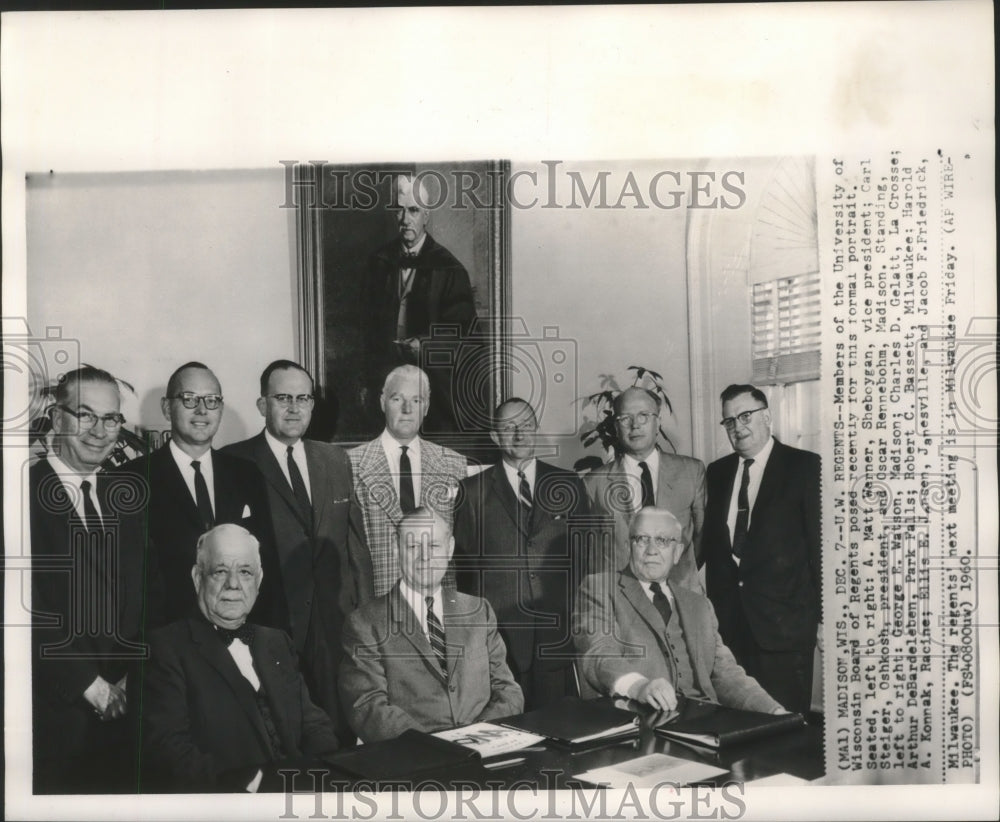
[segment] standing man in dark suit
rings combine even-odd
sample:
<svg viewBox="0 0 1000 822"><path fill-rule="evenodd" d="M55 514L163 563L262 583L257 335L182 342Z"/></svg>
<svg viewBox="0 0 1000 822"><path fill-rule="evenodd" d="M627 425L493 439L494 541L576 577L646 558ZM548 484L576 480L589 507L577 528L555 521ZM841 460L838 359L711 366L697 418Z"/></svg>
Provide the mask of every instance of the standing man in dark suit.
<svg viewBox="0 0 1000 822"><path fill-rule="evenodd" d="M575 474L536 459L537 419L531 406L521 398L511 398L496 408L490 436L502 452L502 462L462 481L455 523L457 584L461 591L488 599L496 612L499 629L507 648L507 661L524 694L526 711L539 708L575 692L572 664L575 655L569 629L571 599L584 573L583 558L571 552L571 531L590 510L583 483Z"/></svg>
<svg viewBox="0 0 1000 822"><path fill-rule="evenodd" d="M280 359L268 365L261 375L257 407L265 421L264 430L254 437L225 447L221 452L252 461L264 477L291 623L291 635L314 701L338 723L338 729L347 732L346 720L340 717L336 678L341 652L341 631L344 618L362 602L362 593L372 589L371 558L365 541L363 515L354 493L351 466L345 451L339 446L304 438L312 416L314 399L312 375L295 362Z"/></svg>
<svg viewBox="0 0 1000 822"><path fill-rule="evenodd" d="M705 504L705 468L702 462L694 458L662 452L656 444L659 427L660 399L655 393L639 387L629 387L615 398L613 409L621 451L614 460L592 471L585 480L593 511L603 514L613 529L614 556L609 558L616 572L629 563L629 526L634 513L642 508L655 505L669 510L681 522L685 550L673 569L673 580L700 592L704 589L697 575L696 558L699 552Z"/></svg>
<svg viewBox="0 0 1000 822"><path fill-rule="evenodd" d="M144 680L142 790L207 790L256 791L264 775L261 767L277 761L320 755L338 748L337 738L330 718L311 701L305 681L297 669L292 642L284 632L246 622L258 594L263 575L256 538L240 525L222 524L205 533L197 542L196 562L190 571L198 604L198 614L176 622L151 634L151 653Z"/></svg>
<svg viewBox="0 0 1000 822"><path fill-rule="evenodd" d="M374 573L373 590L361 593L360 601L387 593L400 577L397 548L397 527L403 516L419 507L430 507L451 523L458 482L467 475L466 458L456 452L422 438L419 433L432 399L427 375L414 365L403 365L392 370L385 379L380 402L387 426L379 438L348 451L354 474L355 490L363 511L366 538Z"/></svg>
<svg viewBox="0 0 1000 822"><path fill-rule="evenodd" d="M488 721L522 712L523 696L506 663L506 652L490 603L441 585L455 546L449 524L431 509L420 508L404 516L398 527L398 561L402 575L387 593L359 608L346 622L340 685L343 701L353 728L364 742L394 738L407 729L435 731L480 721Z"/></svg>
<svg viewBox="0 0 1000 822"><path fill-rule="evenodd" d="M156 451L126 464L129 469L148 479L151 497L148 509L148 533L156 548L159 566L168 592L167 620L188 616L196 611L195 593L188 583L198 537L218 523L235 523L245 526L260 542L263 568L269 579L252 615L256 622L282 628L288 627L288 615L263 479L257 469L248 467L244 461L211 448L224 411L221 387L213 372L201 362L189 362L179 367L168 379L166 394L161 401L161 410L171 426L171 440Z"/></svg>
<svg viewBox="0 0 1000 822"><path fill-rule="evenodd" d="M427 370L436 402L426 421L427 432L457 432L456 403L476 402L476 398L464 396L460 385L452 386L457 357L472 356L467 344L463 345L476 316L472 289L467 271L454 255L426 232L431 216L427 189L422 182L400 174L395 183L399 238L372 254L367 285L370 322L369 348L372 366L371 372L376 379L398 364L419 365ZM436 366L421 357L422 347L436 332L445 330L450 340L439 337L434 344L436 351L435 362L452 359L450 364ZM378 386L372 385L372 395L377 394ZM437 356L446 353L450 349L452 357Z"/></svg>
<svg viewBox="0 0 1000 822"><path fill-rule="evenodd" d="M138 739L133 715L137 701L127 699L144 653L144 628L158 621L162 594L152 557L146 556L143 508L147 496L144 482L133 474L110 473L99 469L114 446L123 421L116 378L103 370L85 366L66 375L57 387L51 414L54 448L29 470L32 561L32 708L34 789L36 793L135 792Z"/></svg>
<svg viewBox="0 0 1000 822"><path fill-rule="evenodd" d="M731 385L721 393L723 424L736 453L713 462L708 469L708 498L703 556L706 567L707 590L718 615L721 635L738 660L788 710L806 712L810 707L814 651L821 614L820 461L818 454L786 446L771 436L771 415L765 394L751 385Z"/></svg>

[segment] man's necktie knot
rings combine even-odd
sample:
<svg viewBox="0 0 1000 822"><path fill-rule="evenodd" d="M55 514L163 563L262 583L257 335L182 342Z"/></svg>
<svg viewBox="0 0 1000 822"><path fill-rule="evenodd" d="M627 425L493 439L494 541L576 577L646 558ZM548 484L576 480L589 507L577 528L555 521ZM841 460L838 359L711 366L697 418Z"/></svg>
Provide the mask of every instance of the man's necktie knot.
<svg viewBox="0 0 1000 822"><path fill-rule="evenodd" d="M663 620L665 625L669 624L670 619L672 614L672 610L668 599L659 582L651 582L649 587L653 595L653 603Z"/></svg>

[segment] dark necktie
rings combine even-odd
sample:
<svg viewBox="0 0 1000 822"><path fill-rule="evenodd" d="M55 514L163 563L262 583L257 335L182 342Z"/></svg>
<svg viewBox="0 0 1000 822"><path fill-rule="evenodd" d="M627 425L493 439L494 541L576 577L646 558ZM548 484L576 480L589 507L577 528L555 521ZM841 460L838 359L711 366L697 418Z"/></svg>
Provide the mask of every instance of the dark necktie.
<svg viewBox="0 0 1000 822"><path fill-rule="evenodd" d="M312 522L312 508L307 489L304 480L296 462L293 457L293 446L287 446L287 466L293 492L301 512L306 522L311 530Z"/></svg>
<svg viewBox="0 0 1000 822"><path fill-rule="evenodd" d="M748 494L749 480L749 470L754 461L753 459L745 459L737 498L738 507L732 543L732 554L740 558L747 535L750 509Z"/></svg>
<svg viewBox="0 0 1000 822"><path fill-rule="evenodd" d="M92 486L90 480L83 480L80 486L83 496L84 513L85 525L89 531L103 532L103 522L97 511L91 492Z"/></svg>
<svg viewBox="0 0 1000 822"><path fill-rule="evenodd" d="M199 516L203 526L203 530L208 531L214 526L214 515L205 479L201 472L201 466L200 461L196 460L191 462L191 466L195 472L195 490L196 502Z"/></svg>
<svg viewBox="0 0 1000 822"><path fill-rule="evenodd" d="M639 464L641 472L640 482L641 486L641 501L640 508L643 508L655 505L655 498L650 470L646 462L642 460Z"/></svg>
<svg viewBox="0 0 1000 822"><path fill-rule="evenodd" d="M426 596L425 600L427 611L427 617L428 635L430 643L443 673L447 676L447 667L445 637L443 626L433 610L434 596Z"/></svg>
<svg viewBox="0 0 1000 822"><path fill-rule="evenodd" d="M253 636L253 626L248 623L244 623L236 629L229 629L219 626L215 626L218 634L220 638L227 647L231 645L234 640L239 639L250 648Z"/></svg>
<svg viewBox="0 0 1000 822"><path fill-rule="evenodd" d="M400 507L403 513L407 514L415 510L415 500L410 460L407 453L408 446L401 446L400 467L399 494Z"/></svg>
<svg viewBox="0 0 1000 822"><path fill-rule="evenodd" d="M649 587L653 594L652 603L663 619L664 625L668 625L672 614L672 610L669 601L658 582L651 582Z"/></svg>
<svg viewBox="0 0 1000 822"><path fill-rule="evenodd" d="M529 483L524 472L520 470L517 473L519 480L518 490L522 503L530 509L533 505L533 501Z"/></svg>

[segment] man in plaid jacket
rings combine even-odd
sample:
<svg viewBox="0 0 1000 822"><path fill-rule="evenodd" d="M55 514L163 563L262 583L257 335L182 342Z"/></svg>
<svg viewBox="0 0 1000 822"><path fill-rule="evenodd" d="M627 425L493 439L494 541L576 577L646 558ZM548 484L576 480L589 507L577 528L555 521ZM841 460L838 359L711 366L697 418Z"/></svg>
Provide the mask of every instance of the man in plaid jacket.
<svg viewBox="0 0 1000 822"><path fill-rule="evenodd" d="M353 471L355 490L363 510L365 530L374 573L374 591L361 593L360 601L383 595L391 589L401 575L397 556L396 531L403 515L421 507L431 508L450 524L459 481L467 475L466 458L459 453L421 438L418 432L429 407L430 391L427 375L415 365L402 365L392 370L386 377L379 404L385 416L386 428L379 437L348 452Z"/></svg>

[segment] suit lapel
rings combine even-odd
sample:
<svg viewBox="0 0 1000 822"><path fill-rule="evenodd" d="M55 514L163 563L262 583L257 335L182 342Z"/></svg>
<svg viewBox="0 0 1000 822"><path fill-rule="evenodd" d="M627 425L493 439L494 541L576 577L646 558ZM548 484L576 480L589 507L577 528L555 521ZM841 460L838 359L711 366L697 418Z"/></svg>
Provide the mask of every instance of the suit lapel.
<svg viewBox="0 0 1000 822"><path fill-rule="evenodd" d="M151 478L151 484L155 483L174 498L176 503L171 509L178 511L182 511L189 521L197 527L200 533L202 525L196 504L170 451L168 442L151 456L151 475L155 473L159 478L159 483ZM215 505L218 509L218 498ZM218 520L218 510L215 516Z"/></svg>
<svg viewBox="0 0 1000 822"><path fill-rule="evenodd" d="M439 485L446 480L442 455L434 444L421 438L420 498L419 505L427 505L432 502L434 508L441 508L440 491Z"/></svg>
<svg viewBox="0 0 1000 822"><path fill-rule="evenodd" d="M293 735L287 725L288 712L283 707L294 705L296 701L293 694L288 693L288 679L281 674L280 663L277 653L269 647L270 643L260 631L255 631L253 641L254 668L257 673L268 702L272 707L271 716L277 730L281 737L281 741L286 753L290 755L297 748Z"/></svg>
<svg viewBox="0 0 1000 822"><path fill-rule="evenodd" d="M307 524L289 483L284 474L279 463L265 438L262 432L253 442L254 460L268 483L278 494L294 515L305 527ZM313 470L311 462L309 466L311 480Z"/></svg>
<svg viewBox="0 0 1000 822"><path fill-rule="evenodd" d="M782 444L775 440L772 450L765 467L750 516L750 530L753 530L755 519L758 513L766 512L771 499L781 485L785 474L785 456Z"/></svg>
<svg viewBox="0 0 1000 822"><path fill-rule="evenodd" d="M303 440L306 455L306 459L309 475L310 494L313 513L314 530L317 534L321 532L317 524L321 519L330 496L326 491L329 486L330 482L325 461L320 456L314 443L307 440Z"/></svg>
<svg viewBox="0 0 1000 822"><path fill-rule="evenodd" d="M463 656L465 645L465 628L454 620L458 610L456 589L450 588L442 588L441 593L443 622L446 644L446 658L449 680L454 681L456 670ZM436 658L434 660L436 666Z"/></svg>
<svg viewBox="0 0 1000 822"><path fill-rule="evenodd" d="M719 499L724 501L723 507L717 512L721 519L722 526L721 531L725 533L727 553L732 550L732 537L728 525L728 517L734 491L734 484L740 458L734 453L725 458L718 479L719 484L716 490Z"/></svg>
<svg viewBox="0 0 1000 822"><path fill-rule="evenodd" d="M646 594L637 578L627 569L619 574L619 587L623 595L630 603L638 614L646 623L656 637L662 649L666 648L665 627L661 616Z"/></svg>
<svg viewBox="0 0 1000 822"><path fill-rule="evenodd" d="M270 750L270 741L256 702L252 685L244 678L225 645L214 634L214 627L201 619L191 618L188 622L193 641L198 645L200 654L217 672L233 692L235 700L246 714L261 740L265 750Z"/></svg>
<svg viewBox="0 0 1000 822"><path fill-rule="evenodd" d="M490 471L490 481L492 485L492 493L500 502L501 506L513 523L524 536L528 536L531 517L525 516L523 507L518 501L506 476L502 463L497 463ZM537 487L537 474L536 476L536 489Z"/></svg>
<svg viewBox="0 0 1000 822"><path fill-rule="evenodd" d="M397 582L390 593L390 619L395 625L389 630L394 630L407 639L420 656L428 669L443 681L444 676L430 643L420 624L418 619L403 597ZM445 624L446 642L448 630Z"/></svg>
<svg viewBox="0 0 1000 822"><path fill-rule="evenodd" d="M664 452L659 451L658 485L656 494L657 504L662 506L669 497L674 488L676 480L676 461L668 459Z"/></svg>
<svg viewBox="0 0 1000 822"><path fill-rule="evenodd" d="M383 509L392 523L398 523L402 516L402 512L391 475L389 466L380 439L376 439L365 445L358 464L358 479L368 490L368 497Z"/></svg>

